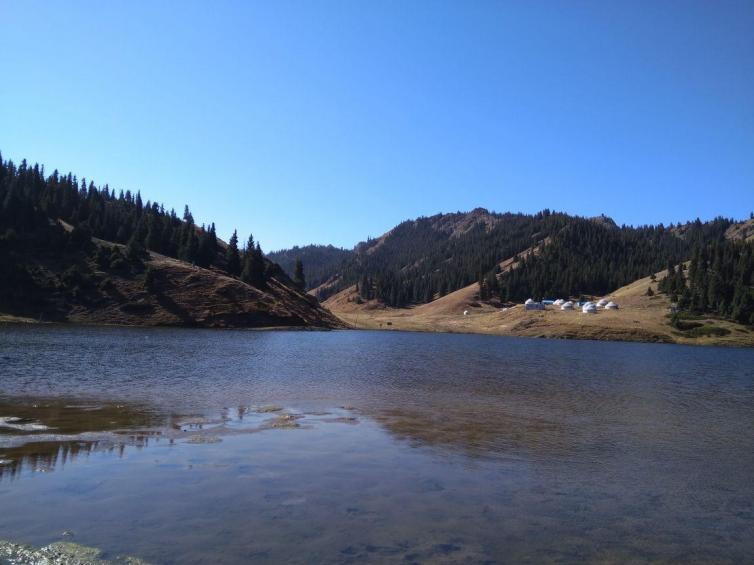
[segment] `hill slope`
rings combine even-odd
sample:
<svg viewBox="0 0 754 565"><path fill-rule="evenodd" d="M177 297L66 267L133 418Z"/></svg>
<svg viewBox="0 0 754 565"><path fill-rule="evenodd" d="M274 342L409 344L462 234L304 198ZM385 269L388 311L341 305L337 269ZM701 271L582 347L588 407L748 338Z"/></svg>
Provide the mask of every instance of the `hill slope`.
<svg viewBox="0 0 754 565"><path fill-rule="evenodd" d="M732 220L720 218L708 223L691 222L683 226L618 226L608 217L584 218L545 210L534 215L489 212L481 207L471 211L436 215L403 222L378 238L359 243L339 266L333 261L329 276L325 267L308 288L323 300L356 283L363 300L376 299L385 305L402 307L427 303L475 282L483 281L487 285L483 298L494 297L506 301L551 295L604 294L644 276L690 258L693 247L699 243L722 240L733 225ZM522 262L521 268L499 277L499 263L545 241L541 255Z"/></svg>
<svg viewBox="0 0 754 565"><path fill-rule="evenodd" d="M596 315L583 315L578 311L562 311L554 306L542 311L525 311L522 304L503 300L501 296L489 290L514 281L533 296L543 296L542 288L558 288L552 283L569 279L588 292L565 293L553 292L550 297L599 296L586 285L616 279L617 266L605 257L622 228L603 220L586 224L580 220L569 224L561 232L497 264L490 276L425 303L402 307L391 307L375 297L367 296L354 284L327 299L323 304L347 323L359 328L484 333L507 335L706 344L754 345L754 327L752 320L754 265L754 246L746 240L752 220L736 223L723 220L702 224L697 221L671 230L649 229L628 231L629 238L653 235L648 241L639 240L630 250L645 249L639 256L650 257L647 246L657 246L657 236L664 238L668 249L688 249L692 259L683 263L683 269L664 270L623 285L609 285L611 292L603 293L618 302L622 308L615 311L600 310ZM671 301L677 301L677 307L671 308ZM630 270L622 270L624 279Z"/></svg>
<svg viewBox="0 0 754 565"><path fill-rule="evenodd" d="M299 291L279 266L267 260L251 237L244 250L238 250L235 235L227 245L216 238L214 226L196 227L187 206L183 219L155 204L143 205L139 194L122 193L119 198L107 186L100 188L82 181L80 187L72 175L62 177L56 172L45 178L41 167L16 166L11 162L0 163L0 320L28 320L135 325L173 325L219 327L265 327L274 326L331 328L344 327L343 323L320 306L316 299Z"/></svg>
<svg viewBox="0 0 754 565"><path fill-rule="evenodd" d="M323 284L336 272L342 268L344 263L352 257L353 251L340 248L329 245L308 245L301 247L296 246L290 249L267 253L266 257L271 261L278 264L290 277L294 277L295 261L301 259L305 273L307 291Z"/></svg>
<svg viewBox="0 0 754 565"><path fill-rule="evenodd" d="M93 238L89 250L67 249L58 254L39 253L25 254L23 262L23 282L0 300L0 321L46 321L121 325L259 328L263 327L340 328L346 325L318 304L317 300L294 288L284 275L270 276L262 288L257 288L216 268L204 268L173 258L151 252L138 261L128 260L125 246Z"/></svg>
<svg viewBox="0 0 754 565"><path fill-rule="evenodd" d="M486 334L534 337L675 343L703 345L711 344L720 345L754 346L754 328L713 317L701 317L690 323L688 332L670 326L670 302L667 297L659 295L647 296L647 287L656 285L649 276L617 289L607 296L621 305L619 310L600 310L595 314L583 314L580 310L564 311L552 306L543 311L526 311L521 304L506 308L498 308L479 301L479 285L472 284L427 304L406 308L390 308L372 301L359 304L354 286L324 301L324 306L352 326L363 329L372 329ZM657 279L666 275L664 271L656 274Z"/></svg>

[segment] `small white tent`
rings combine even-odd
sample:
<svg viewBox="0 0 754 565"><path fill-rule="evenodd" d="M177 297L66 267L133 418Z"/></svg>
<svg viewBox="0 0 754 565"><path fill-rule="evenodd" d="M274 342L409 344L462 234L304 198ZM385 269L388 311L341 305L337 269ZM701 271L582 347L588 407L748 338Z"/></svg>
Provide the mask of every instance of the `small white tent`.
<svg viewBox="0 0 754 565"><path fill-rule="evenodd" d="M468 316L469 312L468 310L464 310L463 314L464 316Z"/></svg>
<svg viewBox="0 0 754 565"><path fill-rule="evenodd" d="M528 298L525 302L524 304L526 305L534 303L534 302L532 298Z"/></svg>
<svg viewBox="0 0 754 565"><path fill-rule="evenodd" d="M612 310L616 310L619 308L618 304L612 301L610 301L605 305L605 309Z"/></svg>
<svg viewBox="0 0 754 565"><path fill-rule="evenodd" d="M558 299L554 301L553 305L558 306L560 306L564 304L566 302L562 299Z"/></svg>
<svg viewBox="0 0 754 565"><path fill-rule="evenodd" d="M574 309L574 305L573 302L569 301L565 302L561 305L561 310L572 310Z"/></svg>
<svg viewBox="0 0 754 565"><path fill-rule="evenodd" d="M597 305L591 302L587 302L582 308L582 312L585 313L592 314L597 312Z"/></svg>
<svg viewBox="0 0 754 565"><path fill-rule="evenodd" d="M598 301L597 304L598 307L604 307L608 302L608 300L604 298Z"/></svg>
<svg viewBox="0 0 754 565"><path fill-rule="evenodd" d="M544 304L541 302L537 302L533 301L530 297L530 299L527 299L524 305L525 310L544 310L545 308Z"/></svg>

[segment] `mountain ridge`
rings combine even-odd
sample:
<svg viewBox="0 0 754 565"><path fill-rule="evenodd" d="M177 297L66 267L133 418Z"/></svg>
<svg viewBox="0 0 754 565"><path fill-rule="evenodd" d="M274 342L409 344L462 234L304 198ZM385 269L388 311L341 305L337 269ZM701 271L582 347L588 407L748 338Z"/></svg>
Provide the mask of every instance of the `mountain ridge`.
<svg viewBox="0 0 754 565"><path fill-rule="evenodd" d="M606 228L616 247L651 239L657 242L646 246L646 265L620 276L618 281L601 283L599 291L605 292L643 276L660 270L669 260L678 263L689 254L690 243L687 233L700 232L699 238L722 237L723 231L734 232L737 225L745 225L753 220L739 222L721 218L705 223L688 222L677 226L618 226L614 220L604 215L588 218L544 210L532 215L490 212L483 208L476 208L468 212L456 212L426 216L402 222L378 237L357 243L352 250L342 250L336 266L334 261L326 267L304 261L305 268L316 268L318 276L306 288L324 300L333 293L358 282L364 274L376 278L382 269L383 279L409 272L428 262L437 269L446 269L448 263L459 262L459 257L473 257L463 266L456 265L455 272L444 281L427 270L414 276L409 274L410 283L424 285L418 294L412 287L401 301L392 301L387 292L378 292L382 301L390 305L405 305L425 302L488 276L497 263L543 239L556 236L567 226L580 223L582 231L590 230L589 226ZM663 242L669 248L659 252L654 248ZM407 241L403 249L397 249L401 236ZM380 256L391 253L395 256L383 261ZM588 237L601 233L592 229ZM506 245L517 237L518 243ZM517 221L528 226L513 225ZM754 234L754 227L746 234ZM568 291L593 289L572 289Z"/></svg>
<svg viewBox="0 0 754 565"><path fill-rule="evenodd" d="M522 303L527 298L574 298L606 296L658 272L667 272L666 278L645 292L665 294L668 306L662 316L677 311L685 316L707 316L754 326L754 218L738 221L721 217L704 223L697 219L684 224L630 227L620 226L604 215L590 218L571 216L546 210L534 215L497 214L478 208L470 212L442 214L405 221L379 237L356 246L349 260L309 292L324 299L324 305L345 321L362 327L353 315L380 318L385 311L400 311L429 320L428 313L446 303L447 296L466 297L464 307L455 307L455 315L480 303L500 308ZM664 325L689 326L674 317ZM446 279L454 269L463 276ZM465 265L457 258L474 255ZM396 286L406 294L396 299Z"/></svg>

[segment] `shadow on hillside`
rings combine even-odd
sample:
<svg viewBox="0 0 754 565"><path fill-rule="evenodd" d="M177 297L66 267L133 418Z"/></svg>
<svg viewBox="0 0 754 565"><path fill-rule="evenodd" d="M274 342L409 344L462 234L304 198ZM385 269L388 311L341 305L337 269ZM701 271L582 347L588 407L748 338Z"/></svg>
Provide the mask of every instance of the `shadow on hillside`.
<svg viewBox="0 0 754 565"><path fill-rule="evenodd" d="M173 315L180 319L182 324L190 326L192 325L196 325L196 322L185 308L181 306L168 296L161 293L155 293L154 296L160 306Z"/></svg>

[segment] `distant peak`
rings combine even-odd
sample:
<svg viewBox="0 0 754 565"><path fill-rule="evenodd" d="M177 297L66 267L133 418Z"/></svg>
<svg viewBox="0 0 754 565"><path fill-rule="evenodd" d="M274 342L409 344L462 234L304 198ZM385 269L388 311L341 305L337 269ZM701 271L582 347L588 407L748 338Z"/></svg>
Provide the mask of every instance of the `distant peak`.
<svg viewBox="0 0 754 565"><path fill-rule="evenodd" d="M598 215L589 219L594 222L603 226L616 228L618 227L615 221L610 217L603 214Z"/></svg>

